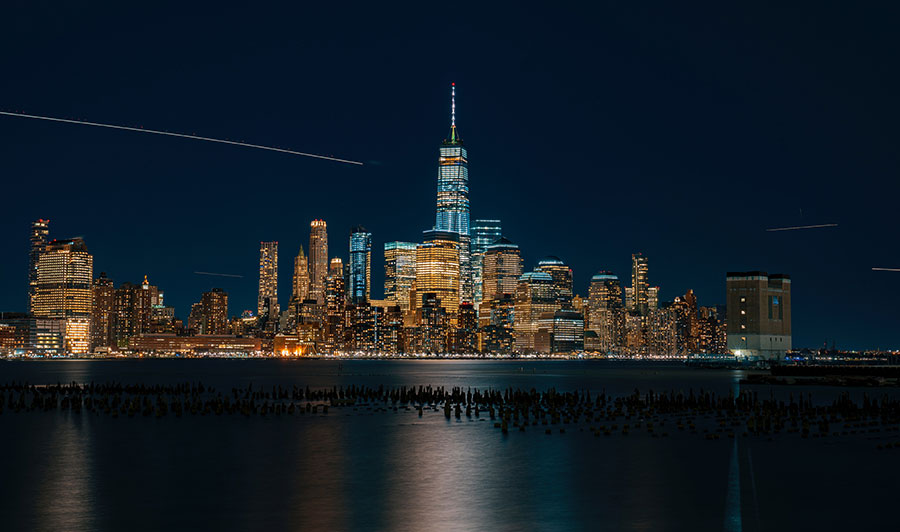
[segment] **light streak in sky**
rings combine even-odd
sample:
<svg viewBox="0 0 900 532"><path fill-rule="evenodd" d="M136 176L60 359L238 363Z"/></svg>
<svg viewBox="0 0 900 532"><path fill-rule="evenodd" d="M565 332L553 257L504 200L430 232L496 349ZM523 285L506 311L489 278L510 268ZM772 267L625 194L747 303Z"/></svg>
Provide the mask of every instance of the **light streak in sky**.
<svg viewBox="0 0 900 532"><path fill-rule="evenodd" d="M775 228L765 229L769 232L784 231L797 230L808 229L821 228L836 227L839 225L835 223L830 223L828 224L811 225L803 226L795 226L789 227Z"/></svg>
<svg viewBox="0 0 900 532"><path fill-rule="evenodd" d="M877 271L896 272L900 272L900 268L888 268L878 267L874 267L873 266L872 271Z"/></svg>
<svg viewBox="0 0 900 532"><path fill-rule="evenodd" d="M355 161L328 156L308 153L273 147L234 141L156 130L93 122L52 117L0 111L0 115L41 120L99 127L129 131L147 133L205 141L247 147L326 160L362 166L364 163Z"/></svg>
<svg viewBox="0 0 900 532"><path fill-rule="evenodd" d="M243 275L230 274L210 272L196 271L195 270L194 274L202 275L215 276L235 278L243 278Z"/></svg>

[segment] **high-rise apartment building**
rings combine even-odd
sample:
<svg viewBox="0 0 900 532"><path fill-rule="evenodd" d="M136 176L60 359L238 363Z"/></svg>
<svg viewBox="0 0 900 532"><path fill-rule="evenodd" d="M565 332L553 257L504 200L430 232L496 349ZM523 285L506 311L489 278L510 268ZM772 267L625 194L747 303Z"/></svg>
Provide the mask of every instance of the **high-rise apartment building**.
<svg viewBox="0 0 900 532"><path fill-rule="evenodd" d="M501 237L488 246L483 253L482 300L487 303L506 294L514 296L519 278L522 274L522 260L519 247L508 239Z"/></svg>
<svg viewBox="0 0 900 532"><path fill-rule="evenodd" d="M315 299L320 305L324 305L324 288L325 278L328 274L329 263L327 231L327 223L323 220L313 220L310 225L309 261L310 281L310 291L309 295L310 299Z"/></svg>
<svg viewBox="0 0 900 532"><path fill-rule="evenodd" d="M384 298L396 302L404 314L410 311L411 303L410 299L416 278L416 250L417 244L408 242L395 242L385 243L384 247L385 267Z"/></svg>
<svg viewBox="0 0 900 532"><path fill-rule="evenodd" d="M557 290L557 294L559 304L562 309L571 309L573 296L573 273L570 267L563 262L560 258L553 256L548 256L540 261L537 267L537 270L550 274L554 281Z"/></svg>
<svg viewBox="0 0 900 532"><path fill-rule="evenodd" d="M99 276L93 281L92 290L91 335L91 350L98 348L112 348L116 346L114 330L115 316L115 288L112 280L108 278L105 272L101 272Z"/></svg>
<svg viewBox="0 0 900 532"><path fill-rule="evenodd" d="M278 241L260 242L259 271L258 300L258 315L261 319L265 318L273 321L278 319L280 312L277 289L278 281Z"/></svg>
<svg viewBox="0 0 900 532"><path fill-rule="evenodd" d="M437 204L436 221L434 229L438 231L454 233L458 235L456 242L460 271L458 300L472 302L474 294L473 276L470 252L470 230L467 152L456 126L455 101L455 83L451 88L451 126L449 135L442 143L440 149L437 194Z"/></svg>
<svg viewBox="0 0 900 532"><path fill-rule="evenodd" d="M589 290L588 313L588 329L594 333L598 345L590 346L596 350L607 352L623 344L624 324L623 303L621 286L617 276L607 271L602 271L592 277Z"/></svg>
<svg viewBox="0 0 900 532"><path fill-rule="evenodd" d="M628 309L643 315L647 315L649 308L649 298L648 259L640 253L632 254L631 291L631 307Z"/></svg>
<svg viewBox="0 0 900 532"><path fill-rule="evenodd" d="M749 272L728 272L726 276L727 326L727 349L738 356L755 357L767 359L779 359L792 348L791 317L791 281L789 275L753 271Z"/></svg>
<svg viewBox="0 0 900 532"><path fill-rule="evenodd" d="M60 318L65 320L65 351L71 354L84 354L89 351L91 338L90 330L93 301L93 259L81 238L66 240L55 240L47 244L37 260L35 295L32 312L35 317L46 318Z"/></svg>
<svg viewBox="0 0 900 532"><path fill-rule="evenodd" d="M356 226L350 233L349 253L350 269L348 288L349 301L353 304L362 304L370 300L371 274L371 248L372 236L363 226Z"/></svg>
<svg viewBox="0 0 900 532"><path fill-rule="evenodd" d="M45 250L47 241L49 236L49 220L39 219L31 223L29 263L29 273L28 277L29 285L29 295L28 308L29 312L33 313L38 281L38 275L37 271L38 263L41 254Z"/></svg>
<svg viewBox="0 0 900 532"><path fill-rule="evenodd" d="M298 255L295 257L294 264L292 291L291 301L295 302L301 302L309 298L310 284L310 277L307 258L304 252L303 246L301 244Z"/></svg>
<svg viewBox="0 0 900 532"><path fill-rule="evenodd" d="M210 291L204 292L201 297L200 306L201 320L199 324L200 328L200 334L215 335L222 335L229 334L228 311L228 294L219 288L214 288Z"/></svg>
<svg viewBox="0 0 900 532"><path fill-rule="evenodd" d="M416 255L415 307L417 311L423 307L423 299L426 294L433 294L439 301L439 306L445 309L449 319L454 324L459 305L460 275L458 233L432 230L425 232L425 243L417 246Z"/></svg>

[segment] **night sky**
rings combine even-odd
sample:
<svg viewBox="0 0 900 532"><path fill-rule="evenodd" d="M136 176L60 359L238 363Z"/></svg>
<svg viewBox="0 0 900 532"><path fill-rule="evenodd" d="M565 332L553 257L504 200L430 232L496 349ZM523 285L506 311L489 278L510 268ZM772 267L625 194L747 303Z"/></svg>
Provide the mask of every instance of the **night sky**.
<svg viewBox="0 0 900 532"><path fill-rule="evenodd" d="M667 301L693 288L702 306L725 303L725 271L757 269L791 274L794 347L835 342L839 348L900 348L900 273L872 272L871 267L900 267L897 242L898 140L897 11L894 7L835 2L782 5L619 2L590 8L502 6L492 3L430 2L395 11L380 3L318 3L282 9L120 3L102 6L44 6L22 1L2 9L0 109L240 140L364 161L363 167L202 142L0 116L1 246L0 310L25 310L29 221L49 217L52 238L83 236L94 257L95 275L104 270L117 284L149 276L182 318L204 290L219 286L230 293L230 314L256 308L258 241L280 241L280 302L288 302L293 257L308 241L310 219L327 219L331 254L347 258L349 228L360 223L373 233L373 298L383 291L383 243L393 240L417 241L434 223L438 146L449 129L449 85L457 83L457 124L469 152L471 218L501 218L506 236L521 246L527 270L545 255L558 255L574 268L576 292L585 295L591 274L609 268L628 284L631 252L643 251L650 259L650 281ZM837 228L771 233L766 228L838 222ZM194 275L194 270L243 275L242 279Z"/></svg>

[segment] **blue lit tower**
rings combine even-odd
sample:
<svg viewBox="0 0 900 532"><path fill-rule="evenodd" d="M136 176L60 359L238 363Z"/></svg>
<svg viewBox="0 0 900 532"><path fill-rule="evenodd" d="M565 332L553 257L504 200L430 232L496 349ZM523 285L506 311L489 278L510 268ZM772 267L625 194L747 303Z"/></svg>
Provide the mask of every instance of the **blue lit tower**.
<svg viewBox="0 0 900 532"><path fill-rule="evenodd" d="M350 261L350 270L348 288L348 298L352 304L364 304L370 299L371 273L371 233L367 232L362 226L358 226L351 230L349 251Z"/></svg>
<svg viewBox="0 0 900 532"><path fill-rule="evenodd" d="M468 182L468 169L467 152L459 135L455 122L455 82L451 87L451 126L448 138L443 141L440 150L437 195L437 206L435 230L455 233L460 236L460 302L471 302L473 298L473 281L469 245L470 240Z"/></svg>

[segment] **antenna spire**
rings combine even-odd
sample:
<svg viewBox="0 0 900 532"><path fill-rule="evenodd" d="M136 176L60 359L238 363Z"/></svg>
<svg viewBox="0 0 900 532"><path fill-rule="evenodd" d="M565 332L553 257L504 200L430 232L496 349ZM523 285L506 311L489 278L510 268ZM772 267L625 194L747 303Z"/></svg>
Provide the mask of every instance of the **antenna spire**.
<svg viewBox="0 0 900 532"><path fill-rule="evenodd" d="M451 127L455 127L455 81L451 85Z"/></svg>

